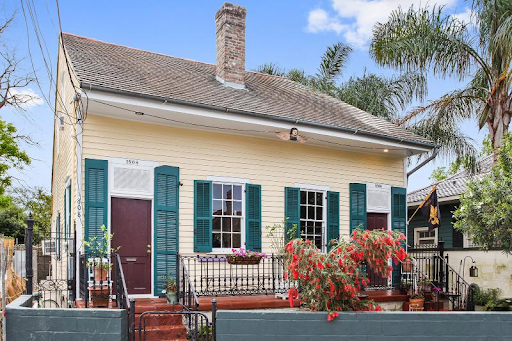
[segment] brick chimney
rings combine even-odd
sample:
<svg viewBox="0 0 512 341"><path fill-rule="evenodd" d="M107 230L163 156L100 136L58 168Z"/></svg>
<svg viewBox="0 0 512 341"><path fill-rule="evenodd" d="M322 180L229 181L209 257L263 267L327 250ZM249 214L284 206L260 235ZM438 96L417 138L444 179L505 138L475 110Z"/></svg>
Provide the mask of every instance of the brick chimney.
<svg viewBox="0 0 512 341"><path fill-rule="evenodd" d="M241 89L245 88L245 27L246 11L245 7L225 2L215 15L216 29L216 55L217 59L216 70L216 77L218 81L228 86Z"/></svg>

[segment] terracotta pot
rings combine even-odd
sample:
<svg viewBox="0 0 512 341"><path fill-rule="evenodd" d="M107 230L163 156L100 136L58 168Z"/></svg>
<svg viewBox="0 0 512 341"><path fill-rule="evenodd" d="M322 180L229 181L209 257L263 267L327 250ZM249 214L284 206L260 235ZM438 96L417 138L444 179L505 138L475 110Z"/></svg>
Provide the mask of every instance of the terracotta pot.
<svg viewBox="0 0 512 341"><path fill-rule="evenodd" d="M250 265L259 264L261 260L262 256L256 256L248 257L238 256L228 255L227 257L227 261L229 264L236 265Z"/></svg>
<svg viewBox="0 0 512 341"><path fill-rule="evenodd" d="M413 264L411 260L409 258L402 263L402 272L412 272Z"/></svg>
<svg viewBox="0 0 512 341"><path fill-rule="evenodd" d="M177 296L176 292L167 292L166 294L167 302L172 305L173 305L178 303Z"/></svg>
<svg viewBox="0 0 512 341"><path fill-rule="evenodd" d="M423 309L424 305L424 298L420 298L418 299L410 299L409 301L411 305L414 305L421 309Z"/></svg>
<svg viewBox="0 0 512 341"><path fill-rule="evenodd" d="M100 266L94 266L93 269L94 274L94 278L96 282L105 282L107 278L108 273L107 269Z"/></svg>
<svg viewBox="0 0 512 341"><path fill-rule="evenodd" d="M93 307L108 307L110 297L109 290L108 286L96 286L94 287L89 287L89 291L92 302Z"/></svg>

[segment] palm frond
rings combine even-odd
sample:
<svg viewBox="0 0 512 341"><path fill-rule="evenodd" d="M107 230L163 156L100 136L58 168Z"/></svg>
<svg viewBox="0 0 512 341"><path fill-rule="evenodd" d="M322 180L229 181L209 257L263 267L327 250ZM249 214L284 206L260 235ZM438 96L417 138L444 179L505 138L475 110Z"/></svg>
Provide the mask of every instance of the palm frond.
<svg viewBox="0 0 512 341"><path fill-rule="evenodd" d="M274 63L270 62L269 63L265 63L258 66L255 70L257 72L263 73L271 75L284 76L286 75L286 70L283 68Z"/></svg>
<svg viewBox="0 0 512 341"><path fill-rule="evenodd" d="M489 67L480 54L473 48L474 42L465 23L442 13L443 7L424 8L415 10L412 6L408 11L404 11L400 8L392 12L388 21L383 24L379 23L374 27L372 40L369 53L378 64L394 67L402 71L417 71L424 72L431 71L436 75L444 77L455 75L461 80L467 77L472 66L476 65L488 72Z"/></svg>
<svg viewBox="0 0 512 341"><path fill-rule="evenodd" d="M352 47L346 45L341 42L338 42L333 45L328 47L326 51L322 57L317 76L316 77L319 82L327 83L335 81L341 74L343 69L346 65L349 56L352 51Z"/></svg>

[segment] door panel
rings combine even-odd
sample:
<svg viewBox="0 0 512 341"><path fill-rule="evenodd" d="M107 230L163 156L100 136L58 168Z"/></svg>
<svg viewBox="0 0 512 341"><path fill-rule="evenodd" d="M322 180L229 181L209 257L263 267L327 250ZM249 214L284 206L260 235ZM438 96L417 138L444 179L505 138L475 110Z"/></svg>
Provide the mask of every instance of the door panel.
<svg viewBox="0 0 512 341"><path fill-rule="evenodd" d="M368 230L382 229L387 230L387 214L383 213L367 213L367 222ZM388 279L378 274L371 269L371 266L367 266L367 274L370 281L370 285L373 286L386 287L388 284Z"/></svg>
<svg viewBox="0 0 512 341"><path fill-rule="evenodd" d="M112 248L120 247L119 252L123 269L128 292L130 294L151 294L151 201L147 200L116 198L112 198L111 203L111 224L114 235L112 241Z"/></svg>

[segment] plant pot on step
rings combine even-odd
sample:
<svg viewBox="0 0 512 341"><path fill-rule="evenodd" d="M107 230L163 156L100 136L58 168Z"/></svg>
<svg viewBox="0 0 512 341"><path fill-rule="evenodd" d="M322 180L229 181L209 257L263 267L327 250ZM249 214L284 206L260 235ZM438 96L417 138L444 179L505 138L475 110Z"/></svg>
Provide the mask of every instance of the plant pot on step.
<svg viewBox="0 0 512 341"><path fill-rule="evenodd" d="M227 257L227 261L229 264L236 265L252 265L259 264L261 260L262 256L256 256L246 257L240 256L228 255Z"/></svg>
<svg viewBox="0 0 512 341"><path fill-rule="evenodd" d="M424 298L420 298L412 299L412 297L409 301L410 305L415 307L420 310L423 310L424 306Z"/></svg>
<svg viewBox="0 0 512 341"><path fill-rule="evenodd" d="M108 286L95 286L93 287L89 287L89 292L93 307L108 307L110 295L109 294L109 290Z"/></svg>
<svg viewBox="0 0 512 341"><path fill-rule="evenodd" d="M176 292L166 292L166 294L167 302L172 305L173 305L178 303L177 296Z"/></svg>
<svg viewBox="0 0 512 341"><path fill-rule="evenodd" d="M99 283L100 282L106 282L108 273L108 269L101 266L93 266L94 280Z"/></svg>

